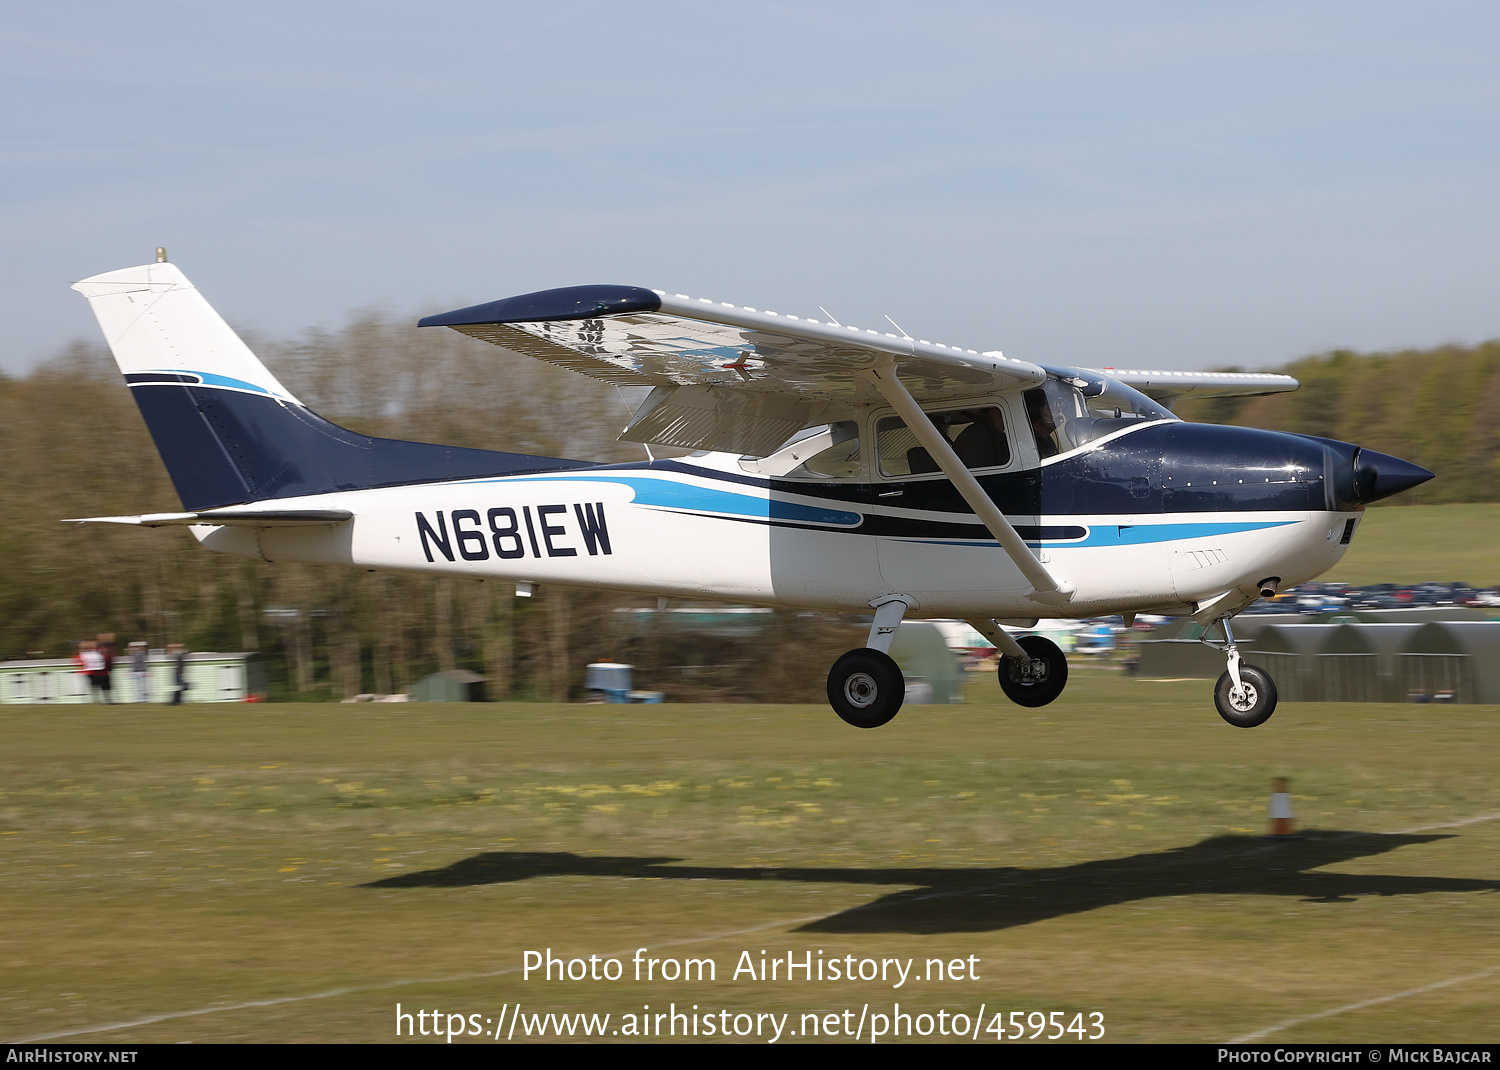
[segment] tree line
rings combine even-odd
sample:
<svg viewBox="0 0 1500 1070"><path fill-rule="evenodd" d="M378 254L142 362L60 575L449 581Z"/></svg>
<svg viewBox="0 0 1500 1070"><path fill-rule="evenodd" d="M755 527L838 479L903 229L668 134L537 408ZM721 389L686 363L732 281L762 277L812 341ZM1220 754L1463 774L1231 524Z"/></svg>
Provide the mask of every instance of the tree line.
<svg viewBox="0 0 1500 1070"><path fill-rule="evenodd" d="M400 693L431 671L464 667L486 675L488 697L562 700L577 696L585 663L607 656L637 665L637 686L663 690L674 700L817 701L829 663L859 640L852 623L836 615L775 611L749 640L725 630L676 630L650 599L627 593L543 587L534 598L517 598L512 585L457 578L247 560L203 551L185 529L65 525L60 518L177 511L179 502L131 398L104 346L79 342L25 376L0 379L0 547L6 570L0 589L0 659L66 656L78 641L106 631L159 648L178 640L197 650L262 651L271 658L274 698L337 698L363 692ZM605 462L642 459L642 447L614 439L630 414L614 387L444 331L422 330L367 311L337 330L315 330L292 340L250 337L246 341L297 396L328 418L365 434ZM1304 382L1296 394L1181 403L1184 418L1267 427L1342 439L1421 463L1439 478L1392 503L1500 500L1500 341L1475 346L1365 355L1342 351L1305 358L1282 369Z"/></svg>

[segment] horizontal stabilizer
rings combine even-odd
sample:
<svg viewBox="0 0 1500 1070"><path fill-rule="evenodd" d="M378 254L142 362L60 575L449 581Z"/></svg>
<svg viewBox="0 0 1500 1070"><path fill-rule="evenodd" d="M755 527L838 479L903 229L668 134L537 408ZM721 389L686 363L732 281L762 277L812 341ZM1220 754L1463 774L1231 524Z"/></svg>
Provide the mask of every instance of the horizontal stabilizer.
<svg viewBox="0 0 1500 1070"><path fill-rule="evenodd" d="M131 516L72 518L62 521L68 523L108 523L149 527L207 525L257 527L293 527L314 524L341 523L352 519L352 511L337 509L311 510L294 510L237 509L174 513L160 513Z"/></svg>

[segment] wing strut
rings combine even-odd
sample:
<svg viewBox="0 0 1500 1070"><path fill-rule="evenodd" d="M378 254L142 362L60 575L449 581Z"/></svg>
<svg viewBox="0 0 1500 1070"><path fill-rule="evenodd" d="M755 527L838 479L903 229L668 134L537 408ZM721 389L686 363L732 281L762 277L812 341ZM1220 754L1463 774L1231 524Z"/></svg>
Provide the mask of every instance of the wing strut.
<svg viewBox="0 0 1500 1070"><path fill-rule="evenodd" d="M1024 664L1030 661L1030 657L1014 638L994 619L975 618L965 621L972 627L996 646L1003 653L1017 659Z"/></svg>
<svg viewBox="0 0 1500 1070"><path fill-rule="evenodd" d="M915 436L1034 588L1027 598L1049 605L1060 605L1070 600L1075 588L1071 583L1057 581L1038 560L1010 523L959 458L947 439L929 419L898 377L894 358L888 355L879 358L875 367L858 373L873 384L898 413Z"/></svg>

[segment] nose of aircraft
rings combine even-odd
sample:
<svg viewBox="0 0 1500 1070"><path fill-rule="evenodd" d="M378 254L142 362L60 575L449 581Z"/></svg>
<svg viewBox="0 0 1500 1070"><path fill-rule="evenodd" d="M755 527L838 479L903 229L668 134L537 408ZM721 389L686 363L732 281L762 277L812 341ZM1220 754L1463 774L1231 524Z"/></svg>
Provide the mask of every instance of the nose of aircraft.
<svg viewBox="0 0 1500 1070"><path fill-rule="evenodd" d="M1419 485L1433 478L1434 473L1419 466L1392 456L1362 448L1356 453L1354 461L1354 497L1363 505L1388 497Z"/></svg>

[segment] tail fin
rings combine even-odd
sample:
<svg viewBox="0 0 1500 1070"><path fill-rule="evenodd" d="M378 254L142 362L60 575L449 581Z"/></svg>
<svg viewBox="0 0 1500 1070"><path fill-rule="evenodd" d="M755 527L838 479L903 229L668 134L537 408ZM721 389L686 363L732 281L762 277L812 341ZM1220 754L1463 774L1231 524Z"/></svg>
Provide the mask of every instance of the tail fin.
<svg viewBox="0 0 1500 1070"><path fill-rule="evenodd" d="M72 288L87 296L118 365L128 382L145 381L144 376L156 376L156 381L186 382L165 376L200 376L204 382L258 393L297 403L173 263L160 262L101 274L74 284Z"/></svg>
<svg viewBox="0 0 1500 1070"><path fill-rule="evenodd" d="M72 286L87 297L186 509L195 511L248 502L357 489L580 467L584 462L368 437L340 428L303 406L254 355L174 264L156 263L96 275Z"/></svg>

